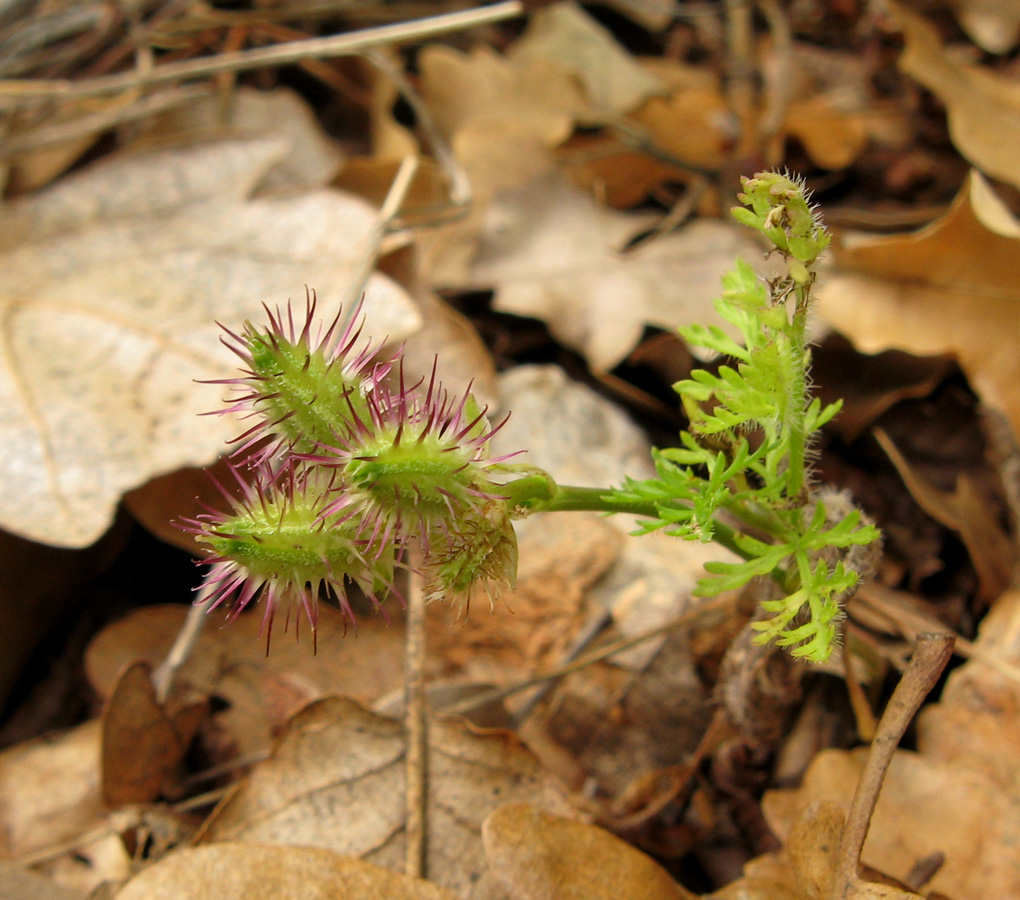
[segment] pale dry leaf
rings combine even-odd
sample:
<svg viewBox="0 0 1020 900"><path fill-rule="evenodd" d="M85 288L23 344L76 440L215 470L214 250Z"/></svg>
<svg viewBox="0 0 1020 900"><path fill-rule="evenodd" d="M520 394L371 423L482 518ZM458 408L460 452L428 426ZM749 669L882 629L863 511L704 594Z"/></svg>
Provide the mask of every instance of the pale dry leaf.
<svg viewBox="0 0 1020 900"><path fill-rule="evenodd" d="M501 807L488 817L482 827L485 852L490 868L502 882L513 900L695 900L695 895L685 889L647 855L599 827L555 816L525 804L514 804Z"/></svg>
<svg viewBox="0 0 1020 900"><path fill-rule="evenodd" d="M1020 39L1020 4L1015 0L952 0L951 5L961 25L975 43L989 53L1005 54L1015 47Z"/></svg>
<svg viewBox="0 0 1020 900"><path fill-rule="evenodd" d="M11 864L0 863L0 897L4 900L87 900L89 893L86 889L77 890L60 885L51 879Z"/></svg>
<svg viewBox="0 0 1020 900"><path fill-rule="evenodd" d="M79 835L98 823L104 810L99 784L101 722L93 720L66 732L49 735L14 746L0 753L0 858L10 859Z"/></svg>
<svg viewBox="0 0 1020 900"><path fill-rule="evenodd" d="M444 46L436 45L423 49L419 60L422 95L442 132L457 146L458 139L471 131L486 135L493 143L525 134L539 144L551 148L568 136L578 115L588 107L569 71L544 58L514 60L501 57L487 45L477 45L468 55ZM472 158L461 162L482 165L482 159Z"/></svg>
<svg viewBox="0 0 1020 900"><path fill-rule="evenodd" d="M380 717L347 698L331 697L308 705L291 720L270 759L258 765L210 818L199 841L206 843L229 841L286 843L321 847L360 857L396 870L404 866L404 740L401 722ZM461 722L433 720L429 723L428 869L436 883L466 898L498 898L502 894L485 868L480 836L481 822L495 808L507 802L527 802L557 812L566 812L566 803L548 783L534 757L510 733L475 735Z"/></svg>
<svg viewBox="0 0 1020 900"><path fill-rule="evenodd" d="M531 365L512 368L499 376L498 385L503 404L501 412L510 412L509 418L492 440L492 454L497 456L524 451L515 461L541 467L560 483L596 487L620 483L624 477L650 478L655 475L647 436L619 406L602 397L590 388L570 378L559 365ZM609 518L614 525L624 521L624 517Z"/></svg>
<svg viewBox="0 0 1020 900"><path fill-rule="evenodd" d="M859 240L836 252L836 269L818 284L819 315L830 325L847 335L862 352L870 353L896 347L919 355L953 353L984 401L1005 413L1016 433L1020 434L1020 358L1016 351L1020 327L1020 281L1017 277L1017 260L1020 249L1020 227L980 174L974 172L944 217L916 234Z"/></svg>
<svg viewBox="0 0 1020 900"><path fill-rule="evenodd" d="M543 59L511 61L480 45L467 54L442 46L425 47L419 58L422 95L471 183L472 208L464 219L422 235L424 265L434 286L456 286L464 282L483 213L494 194L517 187L555 167L553 149L570 135L576 120L588 107L574 75L560 65Z"/></svg>
<svg viewBox="0 0 1020 900"><path fill-rule="evenodd" d="M281 199L244 199L288 148L281 141L250 140L197 145L189 148L107 161L5 210L0 301L3 354L0 364L0 431L4 463L0 494L0 525L38 541L79 547L94 541L108 525L121 494L160 473L210 462L241 429L236 421L197 414L222 407L223 387L194 381L233 375L230 355L220 346L218 320L236 329L246 317L260 318L260 303L283 304L292 297L302 305L305 286L318 290L322 314L330 318L354 290L353 274L369 247L377 213L360 199L320 189ZM420 324L411 299L392 281L374 274L365 289L369 333L399 339Z"/></svg>
<svg viewBox="0 0 1020 900"><path fill-rule="evenodd" d="M565 67L578 78L595 113L625 114L652 95L663 93L663 85L622 47L608 30L599 24L571 0L562 0L532 13L526 33L508 50L508 58L514 61L543 59Z"/></svg>
<svg viewBox="0 0 1020 900"><path fill-rule="evenodd" d="M631 252L623 252L628 239L652 224L651 219L608 210L558 176L546 177L499 198L489 209L470 277L473 284L494 286L496 309L545 321L556 338L582 353L595 371L607 371L622 361L637 343L646 324L672 329L680 325L721 321L711 305L721 290L720 279L739 255L753 264L762 257L755 242L727 223L697 220L678 232L650 240Z"/></svg>
<svg viewBox="0 0 1020 900"><path fill-rule="evenodd" d="M343 165L344 156L337 141L326 135L306 100L290 88L280 87L265 91L242 85L228 96L211 95L146 120L146 126L129 146L133 150L161 147L193 141L230 137L284 138L290 146L286 156L266 174L259 187L260 192L320 187L329 184Z"/></svg>
<svg viewBox="0 0 1020 900"><path fill-rule="evenodd" d="M454 895L428 882L403 875L321 848L242 843L222 843L179 850L140 873L116 894L116 900L190 900L215 897L219 900L454 900Z"/></svg>
<svg viewBox="0 0 1020 900"><path fill-rule="evenodd" d="M988 175L1020 187L1020 173L1015 150L1020 143L1020 84L1015 79L1002 77L979 66L960 63L947 53L933 24L919 14L892 0L886 0L886 7L896 27L904 32L905 48L899 62L900 68L938 96L946 106L950 135L957 150L972 164Z"/></svg>

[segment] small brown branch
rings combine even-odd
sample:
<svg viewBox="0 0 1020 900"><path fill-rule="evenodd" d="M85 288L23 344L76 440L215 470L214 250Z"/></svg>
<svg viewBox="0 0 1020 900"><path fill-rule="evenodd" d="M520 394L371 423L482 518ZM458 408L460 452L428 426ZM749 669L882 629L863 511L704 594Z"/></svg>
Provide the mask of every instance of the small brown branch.
<svg viewBox="0 0 1020 900"><path fill-rule="evenodd" d="M953 637L945 634L924 633L919 635L915 651L881 718L861 775L842 834L837 868L832 895L833 900L847 900L860 880L859 870L861 853L883 781L896 748L917 710L940 676L953 652Z"/></svg>
<svg viewBox="0 0 1020 900"><path fill-rule="evenodd" d="M412 183L419 164L417 157L409 156L404 158L396 174L370 233L365 240L365 250L358 255L358 264L352 276L347 295L344 299L343 305L345 309L354 309L377 262L382 242L406 197Z"/></svg>
<svg viewBox="0 0 1020 900"><path fill-rule="evenodd" d="M412 877L427 878L427 780L428 758L426 700L424 673L426 639L424 578L417 572L421 567L421 550L413 554L411 569L408 602L405 647L405 710L406 836L405 874Z"/></svg>

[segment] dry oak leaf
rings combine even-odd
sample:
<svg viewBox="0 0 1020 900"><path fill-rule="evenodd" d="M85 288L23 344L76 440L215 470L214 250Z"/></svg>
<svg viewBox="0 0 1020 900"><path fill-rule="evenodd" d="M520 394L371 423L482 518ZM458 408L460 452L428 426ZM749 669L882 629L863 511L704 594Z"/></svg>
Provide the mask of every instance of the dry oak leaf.
<svg viewBox="0 0 1020 900"><path fill-rule="evenodd" d="M346 698L332 697L309 704L293 718L279 740L272 757L257 766L211 816L199 840L203 843L230 841L282 843L320 847L356 856L394 870L404 867L405 777L403 725L398 721L382 717ZM558 812L567 812L567 804L548 782L535 758L509 733L476 735L460 722L433 720L429 722L428 870L439 885L471 900L496 900L504 895L486 869L480 835L482 822L491 811L507 802L527 802Z"/></svg>
<svg viewBox="0 0 1020 900"><path fill-rule="evenodd" d="M756 243L730 223L696 220L679 232L649 240L632 251L622 251L632 236L654 224L654 220L609 210L559 176L551 174L491 203L469 278L474 284L495 286L495 307L501 311L542 319L559 340L583 354L595 371L608 371L621 362L636 345L646 324L669 328L706 321L722 324L711 303L721 293L721 278L739 255L753 264L762 257Z"/></svg>
<svg viewBox="0 0 1020 900"><path fill-rule="evenodd" d="M324 316L357 291L353 276L370 243L377 212L365 202L329 189L283 197L248 199L269 170L288 154L288 143L276 138L201 143L186 148L110 159L67 178L37 196L6 204L0 213L0 526L34 540L64 546L86 546L104 533L122 493L161 473L211 462L241 427L223 417L197 414L222 407L223 387L194 381L233 375L231 356L220 346L218 320L235 329L247 317L260 317L260 303L303 302L305 285L317 289ZM369 333L400 339L420 323L410 298L394 282L374 274L366 286Z"/></svg>
<svg viewBox="0 0 1020 900"><path fill-rule="evenodd" d="M928 886L957 900L979 900L1020 896L1020 867L1013 849L1020 838L1017 812L1020 802L1015 794L1007 793L984 772L933 759L910 751L896 750L872 819L862 858L865 864L904 881L917 861L941 851L947 859ZM834 801L847 810L864 765L866 749L854 751L826 750L814 757L800 788L766 793L762 805L772 830L783 839L805 808L816 801Z"/></svg>
<svg viewBox="0 0 1020 900"><path fill-rule="evenodd" d="M115 900L193 900L197 898L215 898L219 900L456 900L454 895L428 882L390 871L363 861L320 848L246 843L223 843L179 850L138 874L116 894Z"/></svg>
<svg viewBox="0 0 1020 900"><path fill-rule="evenodd" d="M588 106L572 74L564 67L544 58L512 60L500 56L487 46L479 44L468 55L444 46L425 47L420 56L421 92L439 128L449 140L458 159L472 177L472 189L476 198L485 200L495 191L522 183L553 164L549 151L570 135L576 119Z"/></svg>
<svg viewBox="0 0 1020 900"><path fill-rule="evenodd" d="M945 217L913 235L858 240L836 251L836 269L819 283L819 314L826 322L849 337L863 353L899 348L920 355L953 353L983 401L1005 413L1016 434L1020 434L1020 281L1017 261L1020 257L1020 227L981 175L974 170Z"/></svg>
<svg viewBox="0 0 1020 900"><path fill-rule="evenodd" d="M439 128L447 138L456 157L471 182L472 205L466 217L443 228L428 231L419 242L433 286L459 285L464 282L482 217L490 199L499 192L516 188L554 168L553 149L571 134L575 122L588 106L575 77L564 67L545 59L510 61L483 44L466 54L445 46L426 46L419 57L421 92Z"/></svg>
<svg viewBox="0 0 1020 900"><path fill-rule="evenodd" d="M609 31L600 25L571 0L564 0L534 11L526 32L507 52L512 61L544 59L565 67L578 78L595 113L627 113L650 96L664 92L664 86L653 74L639 64L615 39Z"/></svg>
<svg viewBox="0 0 1020 900"><path fill-rule="evenodd" d="M947 53L934 26L923 17L892 0L885 0L885 5L895 28L902 30L905 40L905 49L899 61L900 68L938 96L946 106L950 136L957 150L972 164L990 176L1020 187L1020 170L1016 150L1020 143L1020 82L998 76L979 66L960 63Z"/></svg>
<svg viewBox="0 0 1020 900"><path fill-rule="evenodd" d="M483 824L483 840L489 866L504 885L512 900L687 900L695 900L696 896L683 888L660 866L649 857L602 828L548 814L525 804L511 804L494 811Z"/></svg>

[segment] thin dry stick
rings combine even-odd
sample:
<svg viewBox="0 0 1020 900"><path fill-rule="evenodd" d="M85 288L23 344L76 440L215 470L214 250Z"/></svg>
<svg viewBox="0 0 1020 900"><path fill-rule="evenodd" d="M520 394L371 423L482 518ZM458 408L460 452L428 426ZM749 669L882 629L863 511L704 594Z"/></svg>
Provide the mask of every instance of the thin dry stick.
<svg viewBox="0 0 1020 900"><path fill-rule="evenodd" d="M212 590L208 582L203 581L194 604L189 610L187 617L166 658L153 672L152 678L156 693L156 700L161 705L165 703L172 687L175 676L191 654L204 626L209 609L213 601Z"/></svg>
<svg viewBox="0 0 1020 900"><path fill-rule="evenodd" d="M916 649L880 720L842 832L838 866L832 894L833 900L846 900L860 881L859 870L861 853L881 787L894 752L911 720L938 679L952 654L953 637L945 634L926 633L918 635Z"/></svg>
<svg viewBox="0 0 1020 900"><path fill-rule="evenodd" d="M427 838L426 817L428 752L427 737L426 701L424 679L425 649L425 602L424 579L419 573L423 557L418 547L412 554L406 628L405 683L406 799L406 839L405 872L410 877L426 878Z"/></svg>
<svg viewBox="0 0 1020 900"><path fill-rule="evenodd" d="M358 264L353 274L347 295L343 300L343 308L353 310L362 294L366 283L378 259L381 243L398 212L410 188L419 164L417 157L409 156L404 158L396 174L371 231L366 240L366 247L358 256Z"/></svg>
<svg viewBox="0 0 1020 900"><path fill-rule="evenodd" d="M752 10L747 0L725 0L727 46L727 94L731 110L738 118L740 129L740 137L735 153L738 158L749 156L757 148L757 134L754 125L756 113L754 78Z"/></svg>
<svg viewBox="0 0 1020 900"><path fill-rule="evenodd" d="M133 71L79 81L33 79L0 81L0 101L6 98L20 102L43 99L94 96L217 74L292 64L311 57L328 58L355 55L375 46L410 41L418 41L453 31L490 24L521 15L524 7L521 0L504 0L492 5L439 15L414 21L381 26L356 32L291 42L271 47L224 53L212 57L157 65L149 72Z"/></svg>
<svg viewBox="0 0 1020 900"><path fill-rule="evenodd" d="M792 32L784 10L776 0L757 0L756 5L770 29L772 42L772 75L765 78L763 109L757 127L759 139L766 142L778 134L785 121L787 112L792 96L792 87L794 67L794 52Z"/></svg>
<svg viewBox="0 0 1020 900"><path fill-rule="evenodd" d="M412 107L420 133L424 136L427 147L447 178L450 201L453 208L449 218L465 215L472 201L471 186L466 172L460 164L439 128L431 111L402 70L380 51L374 49L364 52L363 57L394 83L404 100Z"/></svg>

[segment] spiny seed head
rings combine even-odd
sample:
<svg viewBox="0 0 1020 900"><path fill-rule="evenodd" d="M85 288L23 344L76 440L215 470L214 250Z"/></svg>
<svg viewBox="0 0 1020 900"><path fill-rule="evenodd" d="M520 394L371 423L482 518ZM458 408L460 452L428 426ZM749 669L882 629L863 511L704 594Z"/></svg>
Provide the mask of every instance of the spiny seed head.
<svg viewBox="0 0 1020 900"><path fill-rule="evenodd" d="M264 624L268 642L274 617L280 608L285 607L288 621L294 604L302 608L316 637L319 592L324 588L334 593L349 621L355 621L346 594L346 582L355 581L377 604L376 595L392 589L396 554L364 530L364 524L357 516L321 516L334 488L334 475L320 468L309 469L292 462L276 473L267 462L256 467L245 480L236 470L232 470L243 492L238 499L224 492L233 507L230 513L210 513L185 522L185 526L207 550L206 562L212 566L205 579L212 600L211 609L229 601L234 617L259 595L265 607Z"/></svg>
<svg viewBox="0 0 1020 900"><path fill-rule="evenodd" d="M505 589L513 589L516 585L518 562L518 549L516 536L505 503L489 501L459 519L457 531L439 531L431 540L426 577L426 596L428 600L447 598L460 604L462 614L466 614L475 585L483 586L492 605Z"/></svg>
<svg viewBox="0 0 1020 900"><path fill-rule="evenodd" d="M235 456L256 448L254 462L289 452L308 452L337 432L346 430L348 408L365 413L366 399L391 369L392 360L378 361L379 346L360 339L364 322L360 303L344 327L342 308L327 327L316 320L316 294L308 292L303 323L296 325L292 306L289 302L285 311L266 309L269 320L268 328L247 323L239 334L227 329L223 343L244 362L244 374L240 378L220 380L242 394L222 413L239 413L257 420L254 426L237 438Z"/></svg>
<svg viewBox="0 0 1020 900"><path fill-rule="evenodd" d="M352 323L341 331L339 314L325 330L314 326L315 298L309 294L303 325L295 326L292 310L269 312L269 327L247 326L224 342L245 362L243 377L228 382L244 392L229 412L245 411L259 420L239 440L252 476L249 484L233 469L243 492L228 514L212 513L186 523L210 555L206 585L216 605L232 600L234 614L260 595L265 602L267 631L279 606L301 605L315 630L318 595L323 588L335 592L345 613L353 619L343 588L353 580L371 597L392 590L398 556L412 542L420 546L431 593L466 597L475 583L484 583L492 598L516 581L517 544L501 489L492 474L508 456L490 457L489 441L503 423L493 427L470 391L453 398L437 380L435 364L429 379L407 387L402 364L389 380L392 362L377 361L378 348L361 340L361 328Z"/></svg>
<svg viewBox="0 0 1020 900"><path fill-rule="evenodd" d="M326 510L332 514L358 507L404 533L410 528L420 532L428 554L428 542L436 528L459 531L462 518L478 510L486 502L503 498L488 469L508 457L491 458L488 454L489 441L503 423L493 427L469 391L458 399L451 398L437 381L434 368L426 390L404 387L402 370L399 387L395 392L382 385L367 398L367 417L350 410L353 428L332 445L323 446L323 452L306 458L337 470L349 489Z"/></svg>

